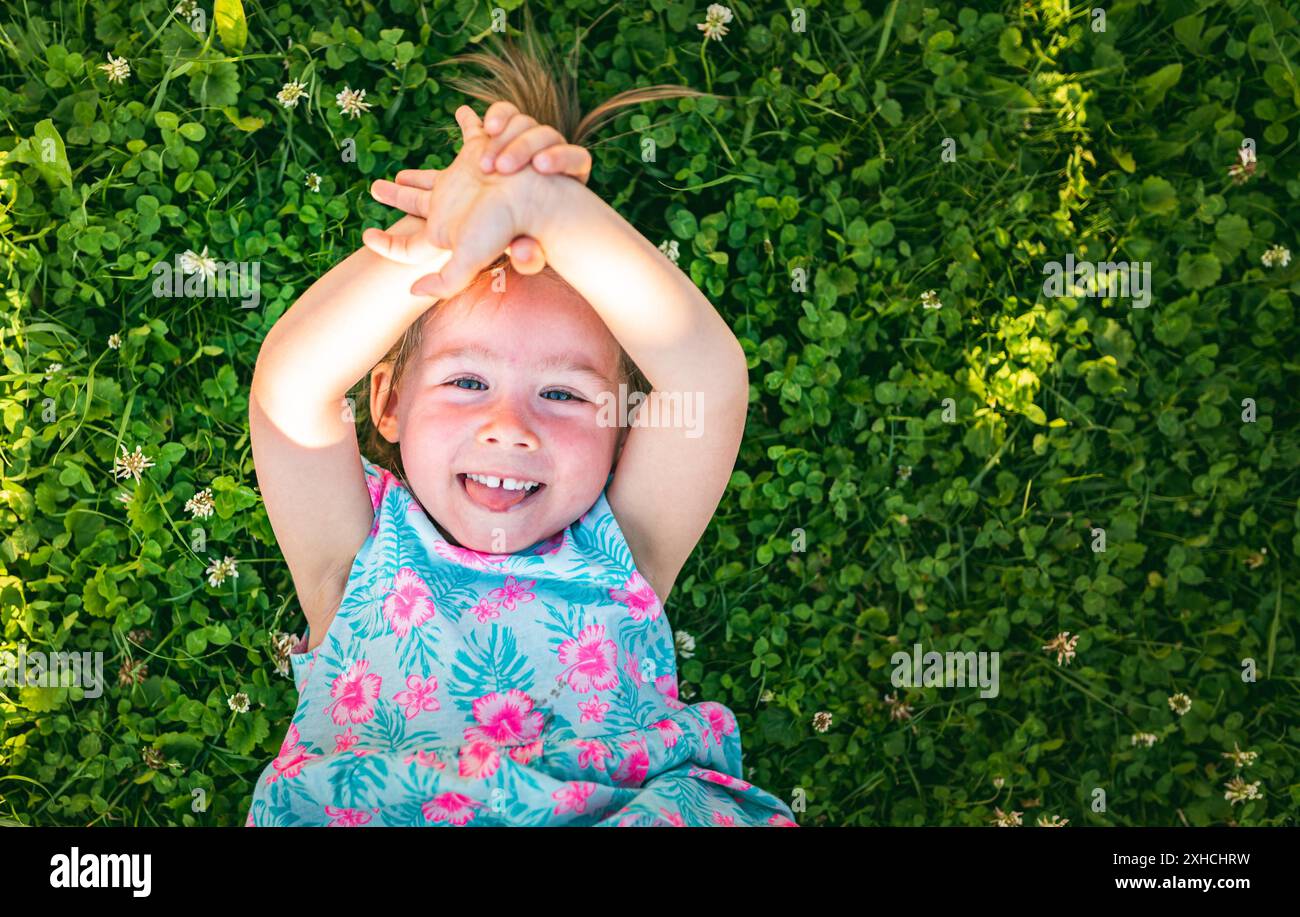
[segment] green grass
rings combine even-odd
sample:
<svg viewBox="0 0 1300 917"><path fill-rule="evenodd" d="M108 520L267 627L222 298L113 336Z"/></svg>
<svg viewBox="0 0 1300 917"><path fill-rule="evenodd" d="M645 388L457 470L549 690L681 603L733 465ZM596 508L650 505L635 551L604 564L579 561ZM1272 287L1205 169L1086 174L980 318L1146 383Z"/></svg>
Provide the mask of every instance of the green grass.
<svg viewBox="0 0 1300 917"><path fill-rule="evenodd" d="M1281 2L1115 2L1098 32L1086 7L1045 2L991 4L806 2L802 32L782 4L737 4L725 38L703 41L704 4L633 2L617 9L575 0L533 7L549 38L562 50L584 29L580 84L588 106L631 86L674 81L732 97L627 110L600 132L591 185L655 243L678 240L681 266L727 317L751 358L752 411L731 487L667 604L671 621L698 641L681 668L684 693L729 705L739 716L748 779L792 801L803 824L981 825L1011 810L1086 825L1294 825L1300 801L1300 694L1296 693L1298 260L1268 268L1261 259L1273 245L1297 250L1300 26ZM234 19L198 38L159 0L9 3L0 15L0 276L2 283L0 647L104 652L107 687L99 700L63 689L0 687L0 817L34 825L242 824L256 776L277 751L297 696L275 668L270 636L305 625L257 491L247 433L247 388L261 338L307 286L392 216L366 193L373 178L450 162L457 95L434 82L432 65L484 38L491 24L481 4L274 5L247 0L244 42ZM153 297L151 265L206 246L216 260L261 262L261 303ZM893 688L891 654L919 642L928 650L1000 652L1001 693L983 700L973 688ZM1076 260L1150 262L1152 301L1043 294L1045 263ZM114 480L114 457L139 446L153 463L135 480ZM374 105L358 120L341 118L333 98L346 84ZM288 112L274 98L291 77L308 82L312 97ZM1241 183L1228 175L1245 138L1255 142L1257 168ZM1064 630L1080 638L1068 665L1041 648ZM1224 791L1238 772L1262 797L1233 806ZM211 487L216 514L196 520L185 503ZM210 586L205 570L230 555L239 575ZM105 53L129 60L130 77L108 83ZM1239 772L1223 754L1237 745L1259 756ZM896 720L883 696L896 692L911 716ZM1167 700L1180 692L1193 703L1180 717ZM656 161L641 161L642 138L655 139ZM236 691L249 695L249 713L229 709ZM499 3L517 27L520 3Z"/></svg>

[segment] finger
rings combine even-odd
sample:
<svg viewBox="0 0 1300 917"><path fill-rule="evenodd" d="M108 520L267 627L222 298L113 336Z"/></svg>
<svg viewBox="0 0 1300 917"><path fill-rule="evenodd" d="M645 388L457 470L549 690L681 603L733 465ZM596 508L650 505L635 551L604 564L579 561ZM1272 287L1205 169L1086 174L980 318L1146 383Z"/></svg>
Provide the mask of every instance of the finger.
<svg viewBox="0 0 1300 917"><path fill-rule="evenodd" d="M418 170L412 169L405 169L398 172L395 179L398 184L429 190L433 189L436 178L443 170L437 169Z"/></svg>
<svg viewBox="0 0 1300 917"><path fill-rule="evenodd" d="M538 127L537 121L529 116L523 115L513 117L500 133L491 139L484 149L480 164L483 171L492 171L498 154L508 145L515 142L517 138L526 132Z"/></svg>
<svg viewBox="0 0 1300 917"><path fill-rule="evenodd" d="M519 113L518 107L508 101L502 100L493 103L488 109L484 117L484 127L489 134L495 135L506 126L510 119Z"/></svg>
<svg viewBox="0 0 1300 917"><path fill-rule="evenodd" d="M591 173L592 159L590 152L584 147L571 144L561 144L547 148L532 157L531 164L536 170L545 174L563 174L571 176L587 184Z"/></svg>
<svg viewBox="0 0 1300 917"><path fill-rule="evenodd" d="M463 139L467 142L472 139L483 137L488 137L476 112L468 105L462 105L455 111L455 118L462 131Z"/></svg>
<svg viewBox="0 0 1300 917"><path fill-rule="evenodd" d="M370 190L373 197L379 202L399 209L409 214L426 217L433 193L422 189L380 179L373 182Z"/></svg>
<svg viewBox="0 0 1300 917"><path fill-rule="evenodd" d="M503 145L496 159L495 169L505 175L522 169L536 156L553 147L561 147L565 145L564 137L554 128L546 125L540 125L524 132Z"/></svg>
<svg viewBox="0 0 1300 917"><path fill-rule="evenodd" d="M423 232L412 235L397 235L371 227L363 232L363 244L369 249L379 255L393 261L408 264L422 263L433 259L440 251Z"/></svg>
<svg viewBox="0 0 1300 917"><path fill-rule="evenodd" d="M508 248L514 268L519 274L535 274L541 271L546 265L544 254L539 243L534 239L528 236L521 236L516 238Z"/></svg>

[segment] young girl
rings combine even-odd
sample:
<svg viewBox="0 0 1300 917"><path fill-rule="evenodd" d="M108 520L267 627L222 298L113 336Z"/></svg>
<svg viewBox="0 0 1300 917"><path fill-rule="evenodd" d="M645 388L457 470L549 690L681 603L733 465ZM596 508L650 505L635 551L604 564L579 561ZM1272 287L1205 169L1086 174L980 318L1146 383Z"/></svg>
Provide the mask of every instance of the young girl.
<svg viewBox="0 0 1300 917"><path fill-rule="evenodd" d="M410 213L387 231L367 230L362 248L315 283L266 335L250 391L250 425L258 483L310 627L289 658L300 699L280 752L258 778L246 824L255 826L536 825L795 825L784 801L744 780L736 717L720 703L679 701L673 635L662 604L722 496L739 447L749 400L746 361L736 338L691 280L585 185L591 158L563 135L579 140L601 113L642 100L695 93L672 86L622 94L581 121L536 56L507 45L504 57L473 55L495 71L494 83L461 85L474 97L497 98L482 124L469 105L456 110L464 145L448 169L399 173L399 183L375 182L373 196ZM361 456L347 394L368 372L372 462ZM640 409L658 422L628 426L625 414L607 410L642 371L653 389Z"/></svg>

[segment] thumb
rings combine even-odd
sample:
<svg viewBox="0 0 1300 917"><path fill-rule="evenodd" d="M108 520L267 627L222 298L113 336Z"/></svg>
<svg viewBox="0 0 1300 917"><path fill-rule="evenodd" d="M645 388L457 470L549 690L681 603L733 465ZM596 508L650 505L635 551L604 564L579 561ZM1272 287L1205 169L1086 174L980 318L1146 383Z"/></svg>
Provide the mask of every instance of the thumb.
<svg viewBox="0 0 1300 917"><path fill-rule="evenodd" d="M452 258L437 272L425 275L417 280L411 287L411 294L419 296L432 296L445 301L467 287L473 280L476 274L475 268L462 257L458 257L459 252L453 252Z"/></svg>

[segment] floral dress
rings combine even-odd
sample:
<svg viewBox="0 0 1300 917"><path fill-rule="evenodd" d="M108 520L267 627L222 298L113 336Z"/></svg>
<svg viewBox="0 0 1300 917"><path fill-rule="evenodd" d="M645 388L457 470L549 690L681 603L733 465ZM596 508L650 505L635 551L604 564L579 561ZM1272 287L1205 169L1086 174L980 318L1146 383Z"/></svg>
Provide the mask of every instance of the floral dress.
<svg viewBox="0 0 1300 917"><path fill-rule="evenodd" d="M781 799L743 780L741 744L735 716L721 703L678 701L674 643L663 605L637 569L603 491L591 509L562 532L515 555L486 554L450 545L397 477L362 458L375 515L371 533L355 558L340 607L321 645L307 652L305 635L289 657L300 699L280 751L257 779L246 826L586 825L615 826L795 826L792 811Z"/></svg>

